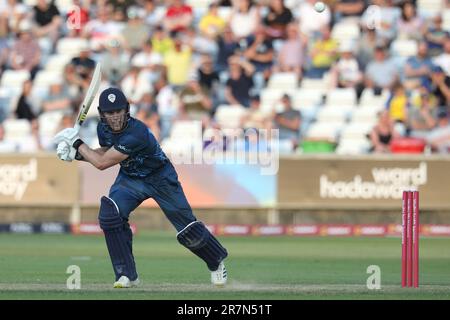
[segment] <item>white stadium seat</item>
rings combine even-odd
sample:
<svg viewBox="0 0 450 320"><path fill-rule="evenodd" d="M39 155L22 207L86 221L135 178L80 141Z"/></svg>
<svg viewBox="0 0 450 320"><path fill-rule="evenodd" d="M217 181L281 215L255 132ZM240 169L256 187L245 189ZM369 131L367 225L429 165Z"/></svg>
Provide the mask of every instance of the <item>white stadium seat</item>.
<svg viewBox="0 0 450 320"><path fill-rule="evenodd" d="M88 47L89 49L89 41L85 39L79 38L63 38L58 41L57 46L57 53L72 56L72 57L78 55L82 49L83 48Z"/></svg>
<svg viewBox="0 0 450 320"><path fill-rule="evenodd" d="M31 135L31 127L30 122L26 119L6 119L3 123L3 124L5 131L5 139L18 139L25 138Z"/></svg>
<svg viewBox="0 0 450 320"><path fill-rule="evenodd" d="M333 39L335 39L340 42L350 40L354 40L359 38L360 36L360 28L358 24L353 22L341 22L343 23L338 23L333 26L332 33L331 35Z"/></svg>
<svg viewBox="0 0 450 320"><path fill-rule="evenodd" d="M71 55L60 54L56 54L50 56L45 66L45 70L52 71L62 72L64 71L64 67L71 61L72 57Z"/></svg>
<svg viewBox="0 0 450 320"><path fill-rule="evenodd" d="M215 116L217 123L223 128L237 128L240 126L240 122L243 116L247 113L247 109L239 105L220 105L217 109Z"/></svg>
<svg viewBox="0 0 450 320"><path fill-rule="evenodd" d="M333 122L343 122L347 121L351 114L353 109L352 107L329 106L325 106L325 107L319 109L318 113L317 114L317 121L322 122L330 121Z"/></svg>
<svg viewBox="0 0 450 320"><path fill-rule="evenodd" d="M0 85L3 87L17 87L21 88L23 84L25 81L30 79L30 74L28 71L22 70L7 70L2 73Z"/></svg>
<svg viewBox="0 0 450 320"><path fill-rule="evenodd" d="M174 122L171 128L170 138L175 139L186 140L195 139L201 139L202 135L202 125L201 121L183 121L179 120Z"/></svg>
<svg viewBox="0 0 450 320"><path fill-rule="evenodd" d="M344 121L333 122L328 121L324 122L316 122L311 125L305 134L306 138L313 139L325 139L333 141L337 141L338 136L340 132L345 125Z"/></svg>
<svg viewBox="0 0 450 320"><path fill-rule="evenodd" d="M342 130L340 136L341 139L358 139L365 138L367 134L371 131L376 121L372 121L374 122L352 122L346 125Z"/></svg>
<svg viewBox="0 0 450 320"><path fill-rule="evenodd" d="M298 86L298 81L297 76L295 73L289 72L281 72L277 73L273 73L268 82L268 86L267 87L271 89L278 89L289 90L296 89Z"/></svg>
<svg viewBox="0 0 450 320"><path fill-rule="evenodd" d="M418 50L418 46L416 41L414 40L402 39L397 39L392 42L391 47L391 53L393 56L397 56L403 58L407 58L416 55Z"/></svg>
<svg viewBox="0 0 450 320"><path fill-rule="evenodd" d="M37 86L47 87L56 82L60 82L62 83L64 79L63 78L62 72L43 70L42 70L37 73L35 78L34 81L34 85Z"/></svg>
<svg viewBox="0 0 450 320"><path fill-rule="evenodd" d="M355 139L341 139L336 149L336 153L342 155L353 155L364 154L368 152L371 145L370 141L366 138L357 138Z"/></svg>
<svg viewBox="0 0 450 320"><path fill-rule="evenodd" d="M356 104L356 93L354 89L353 88L343 89L337 88L339 89L334 89L329 91L327 95L326 101L326 105L344 105L355 106Z"/></svg>

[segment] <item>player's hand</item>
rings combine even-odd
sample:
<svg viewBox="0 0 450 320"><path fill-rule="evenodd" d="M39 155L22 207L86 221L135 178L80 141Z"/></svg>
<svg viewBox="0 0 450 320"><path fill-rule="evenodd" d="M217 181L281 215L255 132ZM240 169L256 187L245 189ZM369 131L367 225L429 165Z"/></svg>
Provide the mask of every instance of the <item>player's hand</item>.
<svg viewBox="0 0 450 320"><path fill-rule="evenodd" d="M63 141L67 143L70 147L72 147L74 142L79 139L79 131L73 128L66 128L59 132L54 138L54 143L58 144Z"/></svg>
<svg viewBox="0 0 450 320"><path fill-rule="evenodd" d="M70 162L74 160L77 152L75 148L71 146L66 142L64 141L62 141L58 144L57 149L57 154L58 158L64 161Z"/></svg>

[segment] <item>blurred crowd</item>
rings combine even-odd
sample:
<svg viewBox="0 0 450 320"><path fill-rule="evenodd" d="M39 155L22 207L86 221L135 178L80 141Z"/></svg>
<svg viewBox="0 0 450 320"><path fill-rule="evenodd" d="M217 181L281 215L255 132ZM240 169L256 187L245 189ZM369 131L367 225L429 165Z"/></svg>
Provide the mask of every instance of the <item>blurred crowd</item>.
<svg viewBox="0 0 450 320"><path fill-rule="evenodd" d="M450 6L443 0L441 12L431 15L421 15L415 1L375 0L371 1L361 0L323 1L328 5L323 13L314 11L315 0L233 0L227 1L85 0L62 1L38 0L32 1L0 0L0 78L10 70L26 70L29 75L15 96L6 92L0 95L0 122L13 118L28 119L37 150L49 150L55 147L40 140L40 116L57 112L63 114L59 128L71 126L86 92L96 61L102 64L104 86L119 86L131 102L131 113L146 124L160 141L169 139L174 122L182 120L198 120L204 129L221 127L215 118L218 107L245 108L239 123L240 128L279 129L280 139L292 142L293 153L302 142L303 113L292 106L292 96L283 94L271 112L261 112L261 94L275 73L294 73L299 88L305 79L328 79L329 88L353 88L358 100L364 91L370 89L377 95L389 92L378 121L367 136L373 152L390 152L390 143L397 137L415 137L429 141L433 151L446 153L450 144L450 33L443 26L443 14ZM61 77L50 81L47 90L36 92L39 75L49 61L60 53L61 43L75 42L81 39L88 40L80 43L76 54L62 66ZM355 20L360 30L359 38L349 41L339 41L332 36L334 26L344 20ZM392 44L398 39L412 40L417 43L417 53L403 60L392 54ZM4 128L0 126L0 150L8 150L4 135ZM95 130L85 129L84 135L95 139ZM379 9L375 20L372 5ZM199 2L205 4L200 10Z"/></svg>

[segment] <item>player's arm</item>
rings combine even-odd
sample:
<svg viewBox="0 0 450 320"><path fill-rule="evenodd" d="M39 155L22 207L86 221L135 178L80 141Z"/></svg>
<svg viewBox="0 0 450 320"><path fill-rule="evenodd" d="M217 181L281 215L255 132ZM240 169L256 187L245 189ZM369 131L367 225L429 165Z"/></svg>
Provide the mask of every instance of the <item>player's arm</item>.
<svg viewBox="0 0 450 320"><path fill-rule="evenodd" d="M100 170L104 170L113 166L128 158L128 155L117 151L114 147L108 148L104 147L94 150L84 143L79 146L78 151L83 157L87 161Z"/></svg>

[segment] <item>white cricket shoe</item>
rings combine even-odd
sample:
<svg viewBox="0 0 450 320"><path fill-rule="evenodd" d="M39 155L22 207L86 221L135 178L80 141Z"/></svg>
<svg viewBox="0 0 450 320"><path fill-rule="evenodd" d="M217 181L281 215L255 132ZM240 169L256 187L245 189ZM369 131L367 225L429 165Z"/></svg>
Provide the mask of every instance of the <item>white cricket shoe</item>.
<svg viewBox="0 0 450 320"><path fill-rule="evenodd" d="M219 286L220 287L225 285L227 281L227 271L224 265L223 260L219 265L218 269L215 271L211 271L211 281L215 286Z"/></svg>
<svg viewBox="0 0 450 320"><path fill-rule="evenodd" d="M139 278L133 281L129 280L129 278L125 276L121 276L118 281L117 280L114 284L114 288L124 288L137 287L139 284L140 283Z"/></svg>

